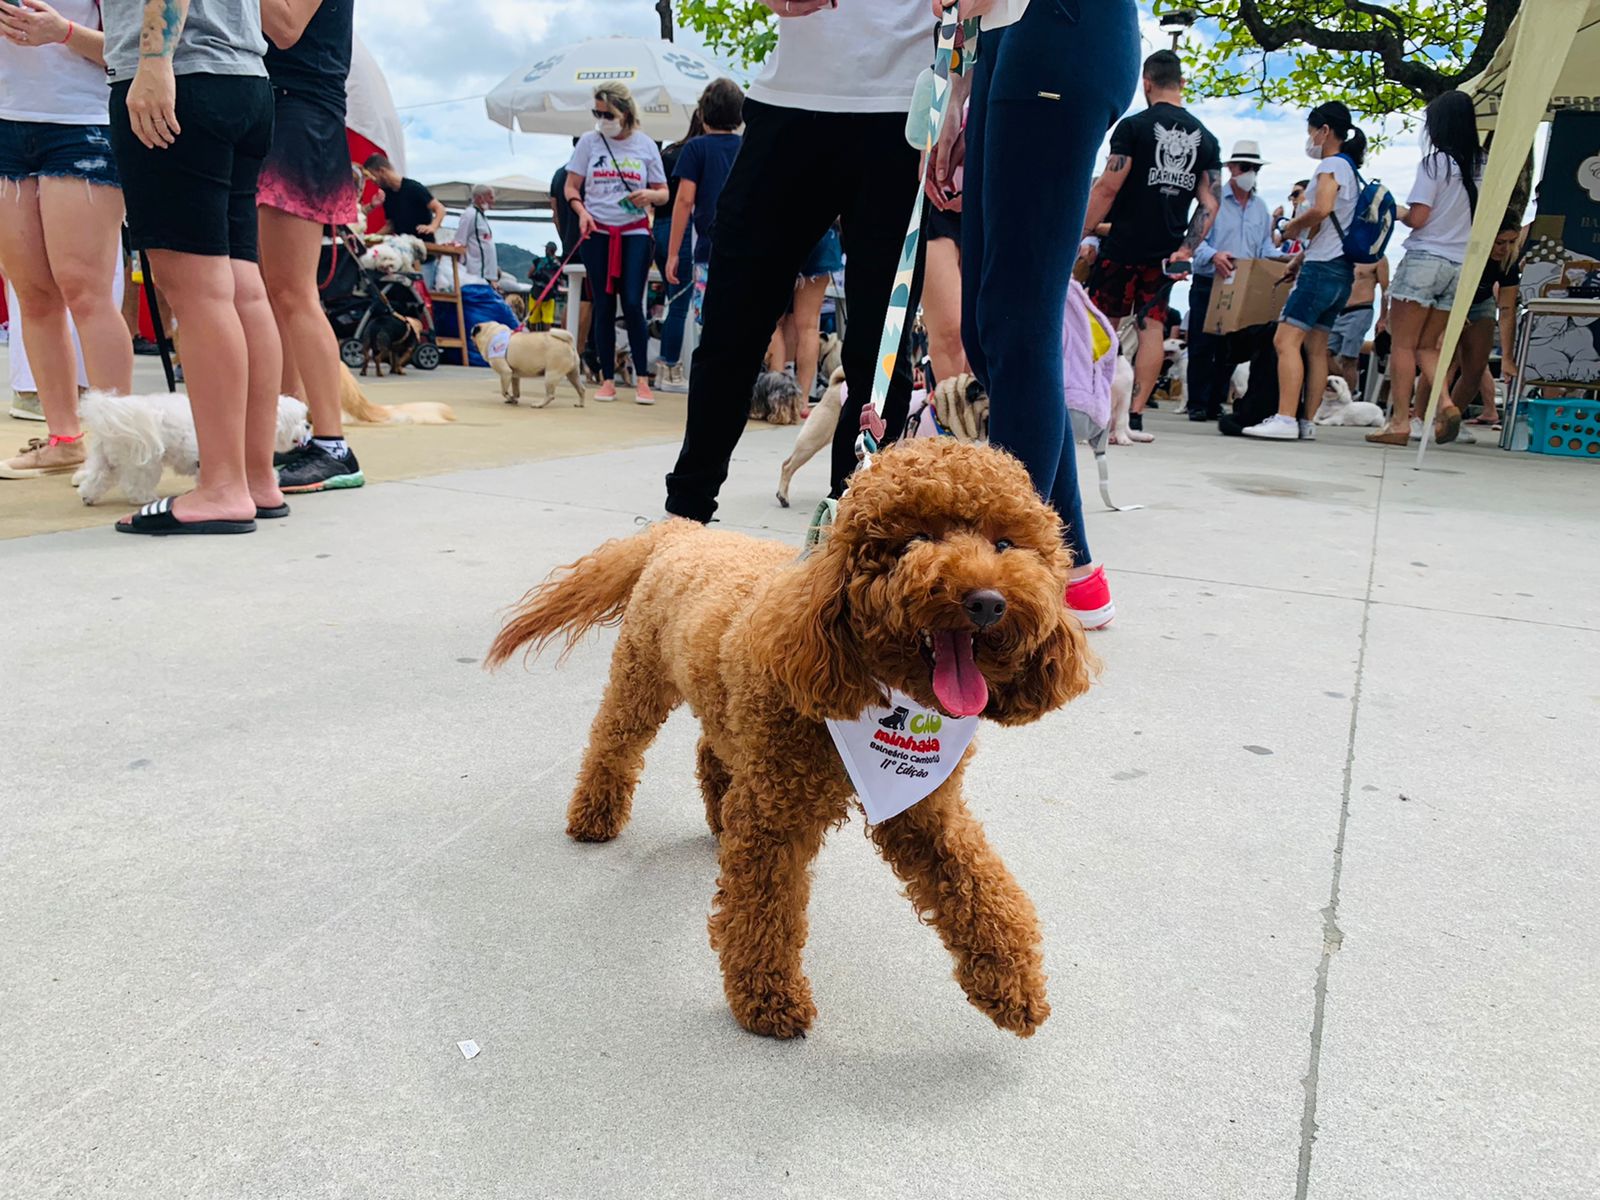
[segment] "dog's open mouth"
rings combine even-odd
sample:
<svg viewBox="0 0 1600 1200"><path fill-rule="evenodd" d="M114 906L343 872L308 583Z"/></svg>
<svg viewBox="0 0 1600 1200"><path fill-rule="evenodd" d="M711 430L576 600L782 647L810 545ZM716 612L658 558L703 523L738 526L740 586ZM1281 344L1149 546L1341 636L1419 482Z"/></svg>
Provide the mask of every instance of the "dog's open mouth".
<svg viewBox="0 0 1600 1200"><path fill-rule="evenodd" d="M964 717L980 714L988 703L988 685L974 658L974 640L971 630L924 630L921 634L921 652L930 665L932 686L937 701L947 714L953 717Z"/></svg>

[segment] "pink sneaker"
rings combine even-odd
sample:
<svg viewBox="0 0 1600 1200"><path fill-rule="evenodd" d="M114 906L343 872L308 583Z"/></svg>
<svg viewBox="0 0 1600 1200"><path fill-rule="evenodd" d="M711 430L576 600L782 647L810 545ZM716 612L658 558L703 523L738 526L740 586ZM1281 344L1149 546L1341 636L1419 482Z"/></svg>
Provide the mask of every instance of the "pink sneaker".
<svg viewBox="0 0 1600 1200"><path fill-rule="evenodd" d="M1090 574L1080 579L1071 580L1065 593L1065 604L1079 619L1086 630L1095 630L1107 626L1115 617L1115 609L1103 568L1097 565Z"/></svg>

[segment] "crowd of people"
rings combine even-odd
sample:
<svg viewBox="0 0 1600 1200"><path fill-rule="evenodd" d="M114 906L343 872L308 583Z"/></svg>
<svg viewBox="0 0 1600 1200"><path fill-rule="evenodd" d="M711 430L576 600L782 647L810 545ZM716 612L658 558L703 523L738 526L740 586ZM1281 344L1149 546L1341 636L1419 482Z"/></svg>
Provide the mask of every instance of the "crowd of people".
<svg viewBox="0 0 1600 1200"><path fill-rule="evenodd" d="M594 88L592 122L551 184L559 236L530 267L529 325L553 326L562 303L582 304L581 336L609 401L625 358L638 373L633 398L651 404L654 384L688 384L686 435L666 487L669 514L710 521L762 366L791 370L805 393L816 387L822 310L840 284L850 318L840 358L848 387L831 454L830 494L847 487L901 251L921 180L924 204L908 310L882 416L886 440L905 432L919 331L931 380L971 373L990 398L990 440L1014 453L1061 514L1076 563L1067 602L1094 628L1114 614L1108 585L1087 543L1064 393L1063 325L1075 272L1095 309L1122 327L1134 374L1128 433L1139 442L1168 357L1172 287L1187 279L1187 415L1257 439L1306 440L1330 371L1354 386L1372 329L1389 344L1392 420L1368 440L1404 445L1440 368L1454 372L1437 439L1456 438L1469 401L1482 394L1485 423L1498 417L1486 364L1515 297L1519 224L1509 220L1476 300L1458 363L1440 365L1436 349L1465 255L1483 157L1469 99L1449 92L1427 108L1425 155L1400 217L1411 232L1398 270L1350 252L1366 140L1345 104L1331 100L1308 114L1306 153L1316 164L1275 213L1260 196L1261 146L1239 139L1224 158L1219 140L1186 106L1182 59L1166 50L1138 62L1137 4L979 0L961 11L980 18L982 54L951 80L947 119L926 164L905 135L907 107L932 54L929 0L835 6L827 0L764 0L778 18L778 44L748 94L730 79L710 83L682 139L659 145L626 85L608 80ZM154 0L23 0L0 13L0 268L13 288L47 433L0 466L0 478L71 472L84 460L72 328L81 336L86 386L119 393L131 388L132 343L107 282L122 262L121 230L148 260L189 347L184 364L203 462L195 490L119 522L126 532L234 532L289 511L283 495L361 486L364 476L342 428L338 349L316 291L323 232L382 207L384 231L437 239L446 209L381 153L361 165L380 196L359 210L343 128L354 0L194 0L169 21L147 21ZM1207 332L1214 292L1253 258L1285 261L1291 286L1278 321L1227 336ZM499 283L490 186L477 187L454 230L467 278ZM1233 367L1272 352L1278 409L1231 429L1225 411ZM268 416L281 389L306 400L312 437L274 463ZM646 306L651 266L664 281L658 325ZM682 361L688 320L700 330L691 373ZM795 147L827 145L825 174ZM565 263L583 264L582 287L569 289ZM1137 81L1145 103L1123 115Z"/></svg>

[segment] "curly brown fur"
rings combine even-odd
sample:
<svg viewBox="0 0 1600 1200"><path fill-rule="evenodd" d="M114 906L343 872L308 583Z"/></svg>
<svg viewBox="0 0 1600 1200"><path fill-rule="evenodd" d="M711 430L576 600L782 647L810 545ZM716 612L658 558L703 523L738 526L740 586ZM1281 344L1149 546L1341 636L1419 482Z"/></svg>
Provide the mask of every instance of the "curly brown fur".
<svg viewBox="0 0 1600 1200"><path fill-rule="evenodd" d="M999 451L939 438L895 444L853 480L824 546L798 562L791 547L672 520L600 548L528 594L497 637L486 661L492 667L565 634L568 646L597 625L621 622L607 687L568 811L568 833L580 841L609 841L626 825L645 750L673 708L688 701L702 723L697 768L710 827L719 840L720 875L709 929L734 1017L750 1031L783 1038L803 1034L816 1012L802 967L811 862L829 827L847 819L852 791L823 720L854 717L879 700L882 685L897 687L925 705L936 704L926 634L969 640L988 689L986 717L1009 725L1034 721L1087 689L1094 665L1080 627L1063 605L1069 562L1058 517L1038 500L1022 465ZM935 927L955 960L955 976L972 1002L1002 1027L1027 1037L1049 1014L1037 916L964 804L961 771L911 809L868 830L923 918ZM977 629L962 603L976 589L997 589L1009 604L998 623Z"/></svg>

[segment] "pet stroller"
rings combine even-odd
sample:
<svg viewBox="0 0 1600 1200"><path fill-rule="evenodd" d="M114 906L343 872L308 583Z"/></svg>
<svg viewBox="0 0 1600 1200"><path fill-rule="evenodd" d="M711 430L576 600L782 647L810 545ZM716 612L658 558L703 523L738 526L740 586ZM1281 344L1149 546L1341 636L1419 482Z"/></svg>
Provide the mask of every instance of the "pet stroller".
<svg viewBox="0 0 1600 1200"><path fill-rule="evenodd" d="M442 360L421 274L400 271L392 272L362 265L363 244L350 233L334 237L330 251L331 257L320 284L323 309L339 340L341 360L354 371L364 367L369 327L375 318L391 315L421 322L420 341L409 364L431 372Z"/></svg>

